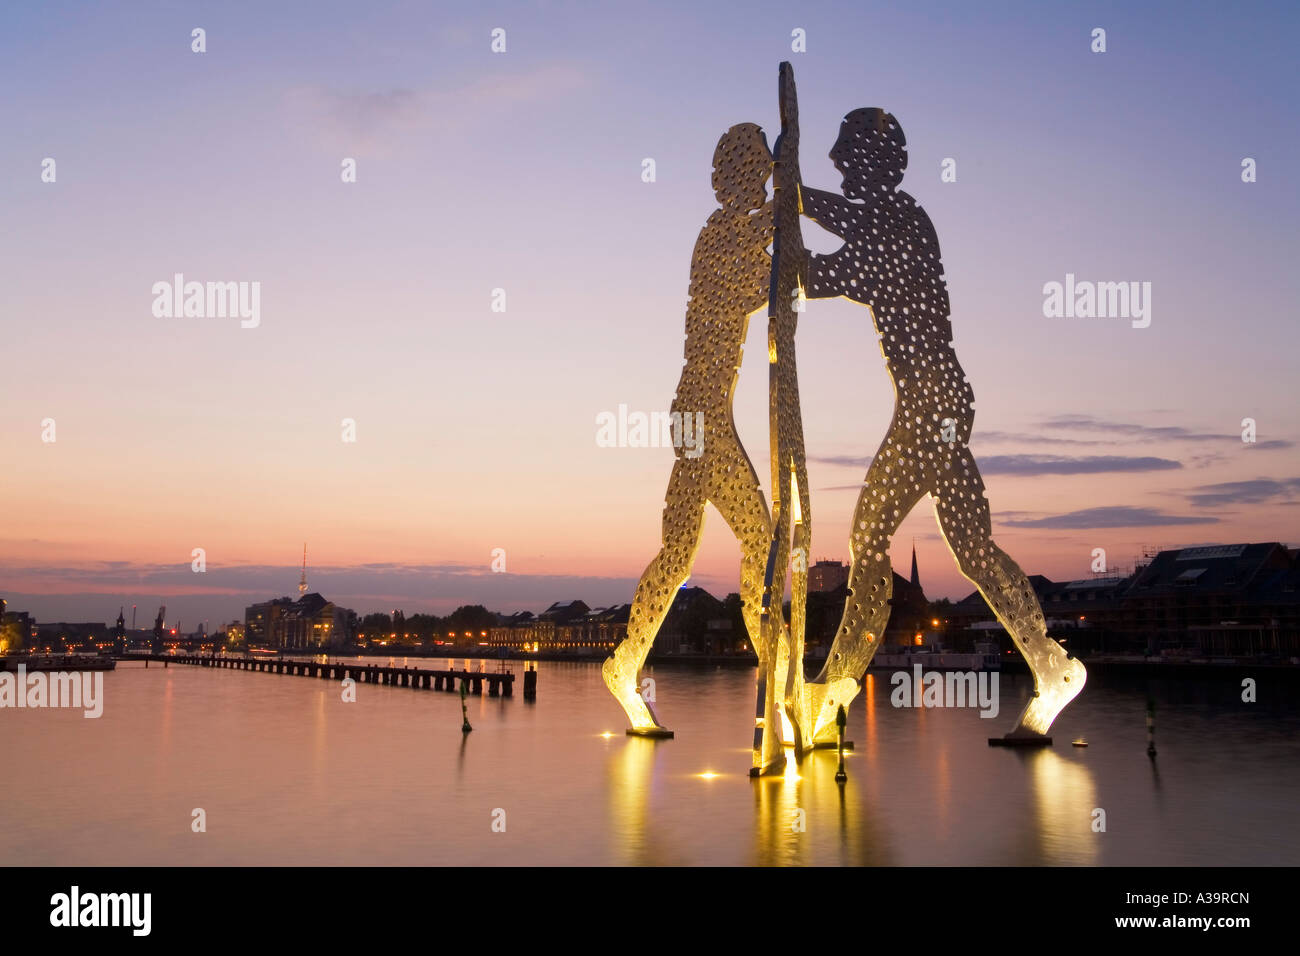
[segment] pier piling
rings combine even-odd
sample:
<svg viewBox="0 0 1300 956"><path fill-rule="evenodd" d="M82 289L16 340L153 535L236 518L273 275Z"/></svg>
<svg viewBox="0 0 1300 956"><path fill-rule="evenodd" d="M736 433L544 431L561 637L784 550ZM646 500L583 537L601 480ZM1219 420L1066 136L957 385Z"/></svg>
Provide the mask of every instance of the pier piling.
<svg viewBox="0 0 1300 956"><path fill-rule="evenodd" d="M409 666L402 668L363 664L359 665L283 659L269 660L250 657L220 657L196 655L151 655L144 656L145 666L160 660L166 668L173 662L202 667L234 669L326 679L351 678L359 682L379 683L416 689L443 690L483 696L485 682L489 697L513 697L513 672L486 673L452 669L442 670ZM525 699L534 699L536 694L536 670L525 672L524 689Z"/></svg>

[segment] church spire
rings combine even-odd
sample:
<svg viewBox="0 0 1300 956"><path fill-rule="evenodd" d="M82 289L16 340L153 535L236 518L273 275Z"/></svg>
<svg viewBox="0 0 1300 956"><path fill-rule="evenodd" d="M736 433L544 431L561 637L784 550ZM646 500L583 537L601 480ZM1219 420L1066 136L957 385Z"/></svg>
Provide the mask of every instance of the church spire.
<svg viewBox="0 0 1300 956"><path fill-rule="evenodd" d="M919 590L920 588L919 574L915 546L915 542L913 541L910 583Z"/></svg>

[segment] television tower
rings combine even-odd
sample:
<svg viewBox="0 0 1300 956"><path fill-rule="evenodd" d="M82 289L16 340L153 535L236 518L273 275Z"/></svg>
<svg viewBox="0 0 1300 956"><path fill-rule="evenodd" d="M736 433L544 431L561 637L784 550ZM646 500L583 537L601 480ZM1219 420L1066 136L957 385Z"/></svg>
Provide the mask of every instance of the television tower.
<svg viewBox="0 0 1300 956"><path fill-rule="evenodd" d="M303 557L302 572L298 588L300 595L305 595L308 590L308 586L306 576L306 543L304 543Z"/></svg>

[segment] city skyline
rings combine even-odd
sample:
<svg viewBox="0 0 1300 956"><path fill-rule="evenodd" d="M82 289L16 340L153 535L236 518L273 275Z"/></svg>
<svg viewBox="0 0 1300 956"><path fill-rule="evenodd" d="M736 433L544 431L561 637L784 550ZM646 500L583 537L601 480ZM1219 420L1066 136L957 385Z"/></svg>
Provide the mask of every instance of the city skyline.
<svg viewBox="0 0 1300 956"><path fill-rule="evenodd" d="M245 580L240 589L229 588L216 613L198 614L195 607L211 610L218 606L211 594L196 596L176 585L176 590L156 597L117 593L117 607L153 615L161 604L168 610L164 621L169 628L180 622L187 624L186 633L194 633L200 623L210 633L233 621L242 622L247 605L283 598L294 600L293 593L326 595L332 603L356 612L361 617L374 613L432 614L441 617L461 607L480 605L494 613L507 615L524 611L538 612L556 603L580 599L596 610L627 605L636 583L633 579L624 593L610 590L618 584L610 578L598 595L569 590L547 591L548 584L591 588L591 579L540 575L526 576L524 588L513 588L508 574L485 576L473 568L460 569L464 578L479 582L481 589L447 587L447 592L468 596L433 600L419 590L425 586L422 575L433 569L446 575L447 569L397 568L377 565L366 572L376 581L398 588L378 598L333 590L333 585L343 586L349 569L320 569L326 582L322 586L313 571L307 581L307 589L258 590L255 582ZM29 612L37 622L95 622L108 592L97 594L26 596L28 603L17 603L7 595L8 611ZM1128 579L1153 559L1157 552L1224 546L1222 542L1204 542L1148 549L1135 563L1113 563L1107 571L1062 578L1041 575L1061 585L1071 581ZM954 603L979 596L973 585L952 595L935 595L927 589L924 564L920 564L916 575L928 601L948 600ZM226 571L231 574L255 576L258 582L282 569L247 566ZM700 587L720 600L735 590L714 590L692 576L682 588ZM85 608L86 613L51 613L55 607ZM519 601L509 597L515 590L538 597ZM184 570L165 569L176 578L193 573L187 566ZM893 567L896 574L908 572L907 561ZM115 572L102 572L93 578L101 583ZM144 617L136 630L147 630L149 623ZM1286 542L1272 542L1293 551ZM1026 572L1033 577L1042 573L1031 569ZM119 567L117 573L135 573ZM829 586L810 590L834 590ZM833 578L842 586L843 578Z"/></svg>
<svg viewBox="0 0 1300 956"><path fill-rule="evenodd" d="M1239 24L1178 5L946 12L943 29L930 9L835 13L757 3L752 20L670 4L660 19L620 11L520 10L459 14L411 28L400 5L379 8L364 25L334 6L305 21L289 10L259 11L256 32L231 11L177 10L127 22L93 10L77 21L32 8L3 14L6 139L0 150L7 229L6 372L0 379L0 445L6 453L0 574L10 606L47 619L112 619L118 604L161 600L184 619L219 621L218 610L293 592L301 540L311 541L313 587L362 612L390 607L441 612L472 602L509 612L572 596L607 605L626 600L656 545L671 448L600 448L596 418L619 408L666 411L679 369L690 245L712 207L709 160L727 125L754 121L776 136L774 63L790 56L790 30L806 30L808 53L798 54L806 182L823 189L839 184L826 154L843 114L860 105L891 109L908 134L909 168L902 184L926 209L942 237L956 348L976 392L973 447L986 477L997 539L1028 573L1087 578L1098 547L1113 565L1129 565L1142 548L1299 539L1291 234L1300 203L1283 170L1300 137L1284 123L1295 11L1262 9ZM852 503L893 406L884 365L864 311L841 301L809 303L798 332L814 518L813 558L845 559ZM261 321L155 317L153 286L180 273L198 281L261 282ZM1045 317L1045 285L1078 281L1151 283L1149 327L1121 319ZM767 475L763 322L751 320L735 415L759 476ZM898 531L895 570L915 539L928 596L969 594L924 502ZM716 513L710 515L692 582L720 595L736 590L738 550ZM208 52L191 53L189 30L206 28ZM507 29L507 53L490 53L490 30ZM1089 32L1107 28L1108 52L1090 52ZM340 182L340 162L357 159L357 183ZM808 247L828 252L828 238L806 226ZM43 158L57 160L57 181L41 182ZM1258 181L1242 182L1243 158L1258 162ZM861 37L892 36L863 58ZM207 571L191 572L192 549L205 549ZM496 548L505 549L506 574L490 570ZM506 290L506 312L492 312L493 290ZM643 159L655 159L656 181L642 182ZM344 418L355 422L356 443L341 441ZM1241 441L1245 418L1256 422L1256 442Z"/></svg>

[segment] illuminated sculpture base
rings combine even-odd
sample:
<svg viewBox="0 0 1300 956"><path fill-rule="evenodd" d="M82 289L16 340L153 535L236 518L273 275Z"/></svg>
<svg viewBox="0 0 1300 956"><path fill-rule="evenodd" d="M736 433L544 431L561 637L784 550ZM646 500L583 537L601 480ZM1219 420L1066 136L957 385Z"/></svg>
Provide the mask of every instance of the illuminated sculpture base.
<svg viewBox="0 0 1300 956"><path fill-rule="evenodd" d="M674 738L674 732L665 728L659 727L652 728L629 728L624 732L629 736L637 736L655 739L670 739Z"/></svg>
<svg viewBox="0 0 1300 956"><path fill-rule="evenodd" d="M784 773L787 765L787 758L781 756L780 758L764 767L755 766L750 768L749 772L749 776L753 778L768 776L776 776Z"/></svg>
<svg viewBox="0 0 1300 956"><path fill-rule="evenodd" d="M834 747L837 738L836 715L839 707L844 706L847 711L851 702L861 691L861 682L853 677L827 678L824 672L817 680L804 683L805 705L811 718L808 725L812 726L811 738L807 745L811 748ZM862 666L864 673L870 656Z"/></svg>

